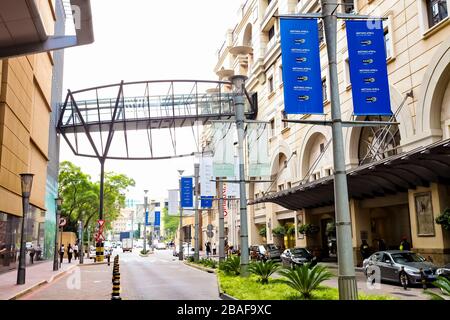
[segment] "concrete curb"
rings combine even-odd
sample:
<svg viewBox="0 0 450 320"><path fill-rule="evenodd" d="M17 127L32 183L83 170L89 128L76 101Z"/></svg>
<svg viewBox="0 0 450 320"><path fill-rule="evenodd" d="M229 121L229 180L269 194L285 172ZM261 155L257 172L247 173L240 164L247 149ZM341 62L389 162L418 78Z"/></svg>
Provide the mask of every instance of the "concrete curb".
<svg viewBox="0 0 450 320"><path fill-rule="evenodd" d="M184 261L184 265L185 264L192 267L200 270L203 271L210 273L217 273L217 269L208 268L203 266L198 265L194 263L189 263L191 262Z"/></svg>
<svg viewBox="0 0 450 320"><path fill-rule="evenodd" d="M77 265L74 265L68 268L68 269L58 273L58 274L52 276L50 279L41 281L30 287L6 299L7 300L16 300L21 297L34 291L42 286L50 283L60 278L67 273L77 267Z"/></svg>
<svg viewBox="0 0 450 320"><path fill-rule="evenodd" d="M227 294L222 290L219 279L219 275L217 273L216 275L216 279L218 287L219 294L219 298L223 300L227 300L229 301L236 300L240 300L232 296Z"/></svg>

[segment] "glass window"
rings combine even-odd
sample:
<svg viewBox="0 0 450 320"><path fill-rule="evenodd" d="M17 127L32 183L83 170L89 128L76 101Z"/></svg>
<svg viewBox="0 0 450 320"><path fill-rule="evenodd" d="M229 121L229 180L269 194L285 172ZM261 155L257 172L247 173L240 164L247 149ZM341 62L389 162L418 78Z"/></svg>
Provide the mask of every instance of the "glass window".
<svg viewBox="0 0 450 320"><path fill-rule="evenodd" d="M392 254L392 256L393 260L397 263L404 263L417 262L421 262L425 261L425 258L417 254L409 252L404 252L406 253L398 253Z"/></svg>
<svg viewBox="0 0 450 320"><path fill-rule="evenodd" d="M274 37L275 33L275 26L272 26L269 30L268 34L269 40L269 41Z"/></svg>
<svg viewBox="0 0 450 320"><path fill-rule="evenodd" d="M386 57L388 58L392 56L391 47L392 44L391 43L392 41L390 32L387 19L386 21L385 19L383 22L384 33L385 43Z"/></svg>
<svg viewBox="0 0 450 320"><path fill-rule="evenodd" d="M327 91L327 82L326 78L323 78L322 81L322 86L323 96L323 100L324 102L328 100Z"/></svg>
<svg viewBox="0 0 450 320"><path fill-rule="evenodd" d="M274 87L273 76L271 76L270 78L269 76L268 83L269 89L269 93L272 93L274 91Z"/></svg>
<svg viewBox="0 0 450 320"><path fill-rule="evenodd" d="M20 242L20 236L19 229L21 218L3 213L0 213L0 272L4 272L16 267L16 264L18 261Z"/></svg>
<svg viewBox="0 0 450 320"><path fill-rule="evenodd" d="M321 45L324 41L325 36L324 33L324 28L323 21L321 20L319 20L319 42Z"/></svg>
<svg viewBox="0 0 450 320"><path fill-rule="evenodd" d="M345 0L343 1L344 7L344 12L348 14L352 14L355 13L355 9L354 0Z"/></svg>
<svg viewBox="0 0 450 320"><path fill-rule="evenodd" d="M441 21L448 17L447 2L447 0L427 0L427 6L429 25L430 28L437 24Z"/></svg>

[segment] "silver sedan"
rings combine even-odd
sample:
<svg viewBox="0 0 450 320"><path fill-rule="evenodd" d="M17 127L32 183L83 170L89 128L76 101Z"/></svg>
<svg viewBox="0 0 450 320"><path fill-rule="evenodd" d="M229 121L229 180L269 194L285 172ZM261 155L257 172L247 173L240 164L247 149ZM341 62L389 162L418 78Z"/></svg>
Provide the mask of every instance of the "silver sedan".
<svg viewBox="0 0 450 320"><path fill-rule="evenodd" d="M416 284L421 283L423 276L425 276L427 282L433 282L437 277L436 273L437 267L430 262L427 262L425 258L413 252L409 251L390 250L388 251L382 251L372 254L369 258L364 260L363 265L364 272L366 276L370 276L375 269L378 269L380 274L381 280L390 281L401 283L400 272L403 266L406 276L406 285ZM423 275L421 273L422 268Z"/></svg>

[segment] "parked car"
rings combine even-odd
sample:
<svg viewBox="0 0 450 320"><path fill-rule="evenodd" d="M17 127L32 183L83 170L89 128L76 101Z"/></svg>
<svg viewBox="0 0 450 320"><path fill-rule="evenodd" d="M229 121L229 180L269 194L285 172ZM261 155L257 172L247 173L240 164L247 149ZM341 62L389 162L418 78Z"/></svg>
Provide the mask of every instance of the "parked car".
<svg viewBox="0 0 450 320"><path fill-rule="evenodd" d="M439 268L436 270L436 274L437 276L441 276L446 278L450 280L450 263L443 266L444 267Z"/></svg>
<svg viewBox="0 0 450 320"><path fill-rule="evenodd" d="M95 259L96 257L96 248L92 246L91 245L89 252L89 258L91 259Z"/></svg>
<svg viewBox="0 0 450 320"><path fill-rule="evenodd" d="M281 255L281 259L283 266L289 266L292 268L299 265L303 265L305 263L311 263L314 259L318 259L312 255L307 249L303 248L292 248L290 249L286 249Z"/></svg>
<svg viewBox="0 0 450 320"><path fill-rule="evenodd" d="M183 243L183 258L188 258L186 257L192 256L194 255L195 249L194 247L185 243L184 245ZM174 256L178 257L179 253L179 245L176 245L173 252L173 256Z"/></svg>
<svg viewBox="0 0 450 320"><path fill-rule="evenodd" d="M427 282L431 282L437 279L436 272L438 268L433 264L429 262L423 257L411 251L387 250L389 251L380 251L373 254L367 259L363 260L363 267L365 275L369 277L369 273L373 272L373 267L378 267L380 271L381 280L390 281L400 283L400 276L399 272L403 266L407 276L407 286L421 283L421 278L420 269L422 269L427 278Z"/></svg>
<svg viewBox="0 0 450 320"><path fill-rule="evenodd" d="M264 261L268 260L272 260L281 261L281 249L276 246L272 244L266 244L264 245L257 245L251 246L250 251L250 255L258 260Z"/></svg>
<svg viewBox="0 0 450 320"><path fill-rule="evenodd" d="M166 249L166 243L162 242L158 242L155 247L157 248L155 249L162 250Z"/></svg>

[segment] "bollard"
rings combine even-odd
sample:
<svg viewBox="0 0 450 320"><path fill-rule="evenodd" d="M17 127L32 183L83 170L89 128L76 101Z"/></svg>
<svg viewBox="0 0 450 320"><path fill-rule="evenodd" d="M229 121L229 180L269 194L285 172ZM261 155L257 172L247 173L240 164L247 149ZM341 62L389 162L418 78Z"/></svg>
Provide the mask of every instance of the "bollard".
<svg viewBox="0 0 450 320"><path fill-rule="evenodd" d="M118 262L116 262L114 267L113 274L113 284L111 300L121 300L120 293L120 277L119 266Z"/></svg>

